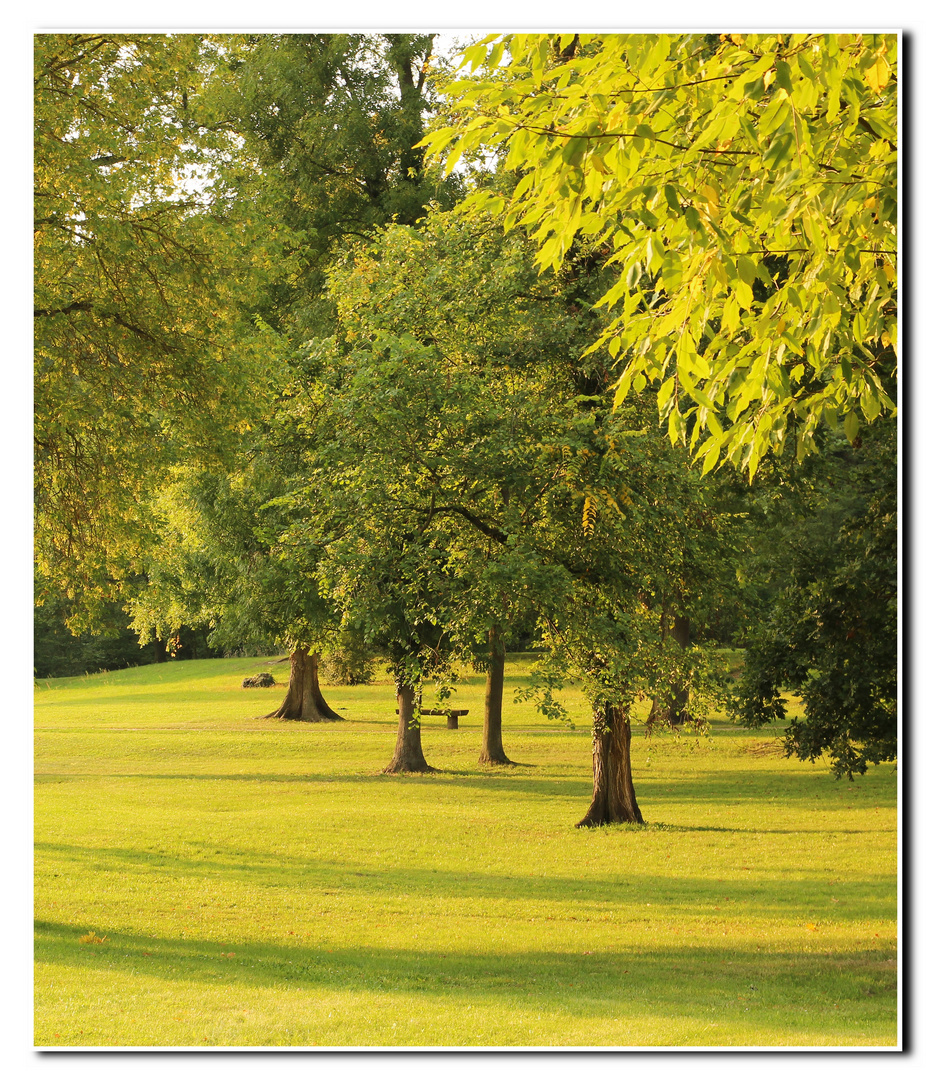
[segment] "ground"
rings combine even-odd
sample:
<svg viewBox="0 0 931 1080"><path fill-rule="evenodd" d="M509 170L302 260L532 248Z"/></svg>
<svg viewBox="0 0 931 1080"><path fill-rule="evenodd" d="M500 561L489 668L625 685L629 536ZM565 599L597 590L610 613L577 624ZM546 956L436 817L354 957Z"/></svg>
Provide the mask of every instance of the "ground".
<svg viewBox="0 0 931 1080"><path fill-rule="evenodd" d="M634 782L647 825L575 830L591 794L590 740L580 699L567 694L574 732L508 702L526 663L512 664L505 696L505 750L518 766L479 766L482 679L471 675L456 701L470 711L451 732L442 717L424 718L423 743L427 760L442 771L428 776L384 776L397 728L388 678L373 686L324 688L345 722L315 725L263 719L283 690L241 690L242 676L267 668L267 659L178 662L36 686L36 1044L40 1046L888 1046L897 1041L896 772L883 766L854 783L833 780L827 767L782 759L772 732L747 732L714 720L711 739L633 736Z"/></svg>

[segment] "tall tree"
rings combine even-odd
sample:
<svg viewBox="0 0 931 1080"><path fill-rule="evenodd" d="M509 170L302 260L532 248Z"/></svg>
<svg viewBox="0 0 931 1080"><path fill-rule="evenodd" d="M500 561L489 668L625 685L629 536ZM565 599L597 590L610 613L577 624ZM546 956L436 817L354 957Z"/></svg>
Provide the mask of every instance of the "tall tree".
<svg viewBox="0 0 931 1080"><path fill-rule="evenodd" d="M248 297L273 260L275 237L259 232L249 214L227 207L210 181L216 160L232 146L227 133L215 124L203 86L214 62L199 35L48 34L35 40L35 395L36 552L43 577L86 602L107 592L107 581L130 571L144 525L145 497L180 453L216 458L226 436L247 420L261 394L263 367L275 343L248 318Z"/></svg>
<svg viewBox="0 0 931 1080"><path fill-rule="evenodd" d="M432 34L268 34L222 39L229 48L234 90L227 102L231 120L261 164L265 178L266 213L284 222L292 231L298 270L287 282L277 283L266 299L264 313L271 325L303 336L327 333L334 314L326 295L325 276L331 261L348 239L371 237L377 228L394 220L413 226L432 200L449 206L460 188L456 178L443 179L438 168L426 169L421 142L428 117L437 105L430 70L441 63L434 54Z"/></svg>
<svg viewBox="0 0 931 1080"><path fill-rule="evenodd" d="M459 184L424 168L423 151L418 147L433 100L428 74L432 62L432 34L276 34L249 36L220 36L216 41L224 59L225 80L214 88L217 107L260 167L262 178L255 211L271 233L280 224L294 272L276 277L254 299L264 318L278 331L289 355L280 372L281 392L245 449L244 463L236 469L237 485L254 515L251 536L273 536L261 493L270 497L264 480L252 500L241 486L256 475L254 461L276 474L277 494L303 484L302 467L290 454L296 431L309 431L302 388L317 376L307 368L305 343L326 335L333 328L334 306L325 289L326 272L350 238L366 237L393 218L413 225L430 199L452 202ZM320 693L317 673L318 651L330 632L309 565L288 564L286 554L271 544L260 559L225 560L225 584L232 598L218 627L236 625L228 616L243 595L259 599L258 623L291 648L291 676L288 693L277 714L297 720L335 717ZM277 595L289 598L289 614L271 610L264 578L271 559L279 576ZM226 183L235 190L242 170L235 157L225 171ZM307 611L317 612L308 624Z"/></svg>
<svg viewBox="0 0 931 1080"><path fill-rule="evenodd" d="M492 35L464 51L472 72L446 86L453 123L440 127L424 140L434 156L448 151L447 168L476 148L492 149L521 178L509 196L478 190L470 205L503 213L506 227L519 224L534 236L542 268L558 266L579 234L601 242L622 274L600 303L622 310L591 347L605 347L623 368L616 390L618 402L648 381L660 381L658 406L673 441L686 441L708 470L728 459L754 474L764 453L793 444L799 459L812 450L817 424L842 422L852 442L860 425L894 409L886 372L894 380L897 318L897 39L889 34L555 35Z"/></svg>

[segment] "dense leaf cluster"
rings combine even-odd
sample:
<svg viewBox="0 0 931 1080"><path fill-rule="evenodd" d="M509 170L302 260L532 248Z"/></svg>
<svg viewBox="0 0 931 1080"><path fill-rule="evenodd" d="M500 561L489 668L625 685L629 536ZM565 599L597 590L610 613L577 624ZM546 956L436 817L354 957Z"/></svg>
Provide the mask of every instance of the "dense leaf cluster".
<svg viewBox="0 0 931 1080"><path fill-rule="evenodd" d="M274 238L259 232L247 215L226 216L213 204L209 188L189 182L199 173L204 183L228 144L227 136L213 131L211 111L202 91L210 61L198 36L59 34L36 36L35 60L35 450L37 555L44 576L69 591L90 597L127 572L144 530L143 505L167 466L183 452L216 458L225 440L260 405L258 367L274 349L274 341L250 322L246 305L251 283L273 261Z"/></svg>
<svg viewBox="0 0 931 1080"><path fill-rule="evenodd" d="M784 720L788 712L783 694L787 688L800 696L805 713L791 717L784 737L787 752L811 761L827 754L836 773L850 778L865 771L868 764L897 758L897 505L894 426L887 421L864 434L859 452L827 447L820 467L799 478L785 477L777 489L780 505L763 511L759 534L766 567L758 567L776 588L761 613L746 653L746 671L734 708L735 716L751 726Z"/></svg>
<svg viewBox="0 0 931 1080"><path fill-rule="evenodd" d="M601 244L622 273L599 303L622 309L592 347L605 347L624 369L616 387L618 403L648 380L660 382L658 406L673 441L685 441L709 470L723 459L754 473L764 453L794 443L799 459L812 451L816 426L843 418L848 436L894 406L877 369L896 348L897 182L896 38L891 35L756 34L694 35L527 35L490 36L464 52L472 72L447 85L455 121L430 132L424 143L451 168L460 156L490 146L520 178L510 196L480 190L469 197L471 206L504 214L505 227L520 225L536 240L541 267L558 266L578 235Z"/></svg>

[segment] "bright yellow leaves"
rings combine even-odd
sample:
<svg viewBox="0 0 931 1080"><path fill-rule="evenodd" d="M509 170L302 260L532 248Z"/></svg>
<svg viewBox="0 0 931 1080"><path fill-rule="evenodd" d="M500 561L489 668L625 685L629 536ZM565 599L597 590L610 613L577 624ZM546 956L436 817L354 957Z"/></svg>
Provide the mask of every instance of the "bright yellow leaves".
<svg viewBox="0 0 931 1080"><path fill-rule="evenodd" d="M630 365L619 373L618 402L641 380L678 378L683 398L668 420L672 437L689 439L708 429L698 453L753 469L764 453L782 448L788 412L807 434L824 418L893 407L885 394L869 401L851 381L802 381L791 394L788 371L765 374L754 366L755 356L814 356L816 373L834 359L852 374L875 365L870 350L890 337L896 314L894 255L897 189L895 72L897 41L894 35L726 34L714 42L699 36L630 34L587 37L583 59L556 57L547 35L527 35L510 41L510 60L472 80L463 98L469 106L457 131L447 127L435 137L471 149L503 141L495 128L501 101L528 127L545 132L506 163L523 174L507 209L509 223L531 225L543 265L557 267L577 232L609 236L619 275L598 306L621 309L595 346ZM616 141L583 151L568 145L591 125L619 133ZM689 365L683 373L679 344L687 332L708 375ZM708 401L728 408L733 426L719 435ZM524 94L529 70L540 89ZM798 438L799 453L809 452L808 435Z"/></svg>
<svg viewBox="0 0 931 1080"><path fill-rule="evenodd" d="M878 94L883 90L888 83L892 73L891 68L883 55L879 55L873 65L864 72L864 79L873 91Z"/></svg>

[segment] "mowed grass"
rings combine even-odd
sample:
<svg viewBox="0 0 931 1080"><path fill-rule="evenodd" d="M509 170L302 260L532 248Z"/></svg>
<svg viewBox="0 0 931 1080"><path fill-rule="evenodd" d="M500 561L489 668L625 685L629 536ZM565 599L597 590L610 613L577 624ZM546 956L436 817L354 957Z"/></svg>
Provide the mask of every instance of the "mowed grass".
<svg viewBox="0 0 931 1080"><path fill-rule="evenodd" d="M454 732L441 716L424 718L424 752L439 774L385 777L397 732L392 684L327 688L327 698L348 720L319 726L257 718L279 704L284 689L241 690L241 677L265 669L286 680L287 664L240 659L178 662L36 685L36 1046L353 1046L366 1047L895 1046L897 1041L896 916L896 774L885 766L853 784L833 780L827 768L781 758L772 732L748 732L715 720L710 739L634 736L635 784L647 826L577 830L591 795L590 735L579 695L565 694L578 728L572 732L511 701L510 691L526 674L526 660L510 664L504 745L515 767L479 767L483 678L470 674L457 693L457 706L471 709Z"/></svg>

